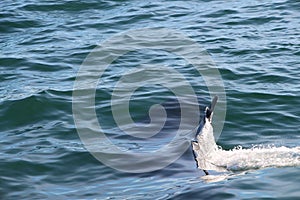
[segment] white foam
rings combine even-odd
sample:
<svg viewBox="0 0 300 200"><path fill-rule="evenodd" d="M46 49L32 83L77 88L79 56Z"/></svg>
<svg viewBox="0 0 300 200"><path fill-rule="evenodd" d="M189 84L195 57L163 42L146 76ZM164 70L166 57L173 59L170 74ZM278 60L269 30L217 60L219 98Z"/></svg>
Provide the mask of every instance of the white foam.
<svg viewBox="0 0 300 200"><path fill-rule="evenodd" d="M270 145L266 146L261 145L259 146L255 146L249 149L245 149L240 146L237 147L232 150L225 151L220 148L214 151L211 151L210 162L219 167L222 167L230 171L240 171L252 169L260 169L270 167L281 167L296 166L300 166L300 147L289 148L284 146L279 147L271 146Z"/></svg>

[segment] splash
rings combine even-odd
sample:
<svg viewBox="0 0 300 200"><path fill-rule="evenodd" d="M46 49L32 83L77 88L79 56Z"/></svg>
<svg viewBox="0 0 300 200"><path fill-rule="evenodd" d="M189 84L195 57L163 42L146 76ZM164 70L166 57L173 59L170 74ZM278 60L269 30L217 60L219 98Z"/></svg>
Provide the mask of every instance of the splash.
<svg viewBox="0 0 300 200"><path fill-rule="evenodd" d="M259 145L246 149L241 146L237 146L231 150L224 150L215 143L214 133L212 123L212 119L214 108L218 99L215 95L210 106L205 108L205 114L203 119L200 123L196 130L196 140L192 141L192 146L196 162L199 169L203 170L206 175L201 178L207 182L216 182L224 180L230 177L236 176L249 172L247 171L272 167L291 167L300 166L300 147L295 147L291 148L283 146L277 147L274 145ZM218 175L213 175L207 170L216 172Z"/></svg>
<svg viewBox="0 0 300 200"><path fill-rule="evenodd" d="M201 165L210 167L206 170L214 170L215 173L210 175L202 176L201 179L208 183L223 181L238 176L243 175L250 171L272 167L274 168L285 167L289 167L300 166L300 147L289 148L284 146L278 147L273 146L275 145L260 145L258 146L254 146L250 149L246 149L241 146L238 146L231 150L224 150L220 147L216 148L212 148L206 159L202 159L202 161L207 162Z"/></svg>
<svg viewBox="0 0 300 200"><path fill-rule="evenodd" d="M258 146L254 146L250 149L246 149L240 146L228 151L224 150L220 147L214 151L209 152L211 153L209 162L213 163L214 165L225 169L229 171L242 171L254 169L259 169L271 167L285 167L300 166L300 147L289 148L284 146L278 147L270 145L264 146L263 144Z"/></svg>
<svg viewBox="0 0 300 200"><path fill-rule="evenodd" d="M198 166L199 169L208 170L212 170L218 172L241 172L249 170L257 169L261 169L271 167L287 167L300 166L300 147L295 147L291 148L283 146L277 147L274 145L256 145L251 148L247 149L240 146L235 147L231 150L224 150L216 144L211 123L205 123L200 133L197 137L197 141L192 143L193 148Z"/></svg>

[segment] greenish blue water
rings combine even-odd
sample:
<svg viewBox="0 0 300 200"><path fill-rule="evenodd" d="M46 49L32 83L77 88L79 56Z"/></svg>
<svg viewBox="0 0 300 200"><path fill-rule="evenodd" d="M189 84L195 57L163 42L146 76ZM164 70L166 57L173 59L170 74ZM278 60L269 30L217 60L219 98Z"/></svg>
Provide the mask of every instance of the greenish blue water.
<svg viewBox="0 0 300 200"><path fill-rule="evenodd" d="M261 144L294 147L300 146L299 137L300 107L300 2L296 0L246 1L107 1L17 1L3 0L0 6L0 139L0 199L296 199L300 199L299 184L299 166L292 167L257 169L219 182L209 183L200 178L204 174L196 168L192 153L189 149L178 161L159 171L137 174L124 173L110 168L98 161L86 150L78 136L74 123L72 109L72 93L75 77L83 60L96 45L123 31L136 28L157 27L171 28L182 32L196 41L209 52L220 72L224 82L227 98L227 113L224 128L218 142L224 149L230 149L238 145L249 148L254 144ZM133 52L130 56L122 58L114 64L124 68L111 68L107 75L106 85L99 85L96 95L96 107L97 113L110 138L124 148L144 151L158 148L169 142L173 136L171 132L178 126L178 108L176 103L169 106L174 114L164 129L166 134L149 140L132 141L115 127L109 106L110 90L122 69L141 64L167 64L179 69L187 64L171 55L158 56L152 53L137 54ZM148 110L150 104L159 102L167 95L154 85L141 87L132 98L131 111L134 120L143 118ZM210 102L209 94L200 75L191 69L181 72L189 75L199 98L201 108Z"/></svg>

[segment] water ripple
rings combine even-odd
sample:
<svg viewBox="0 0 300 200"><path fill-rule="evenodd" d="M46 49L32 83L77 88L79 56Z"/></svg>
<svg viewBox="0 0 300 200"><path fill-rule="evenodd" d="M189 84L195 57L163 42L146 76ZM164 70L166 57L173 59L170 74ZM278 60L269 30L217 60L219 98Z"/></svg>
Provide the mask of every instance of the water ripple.
<svg viewBox="0 0 300 200"><path fill-rule="evenodd" d="M235 176L224 182L206 183L198 177L203 175L201 171L197 170L190 149L177 161L163 170L137 175L123 173L112 169L102 164L90 155L81 142L77 134L72 115L72 90L77 71L85 58L96 45L125 30L147 27L161 27L172 28L183 32L205 48L217 64L226 88L228 110L224 129L218 142L225 150L240 144L248 148L255 144L275 144L292 147L299 146L299 135L298 131L300 118L299 99L300 92L299 65L300 32L299 1L291 0L278 0L265 2L251 1L150 1L125 1L121 0L85 1L64 0L59 2L55 1L9 1L2 1L0 12L0 132L1 146L0 199L7 199L156 199L222 199L269 198L278 199L298 197L299 168L266 169ZM109 67L98 86L96 93L96 111L106 131L107 136L116 144L127 150L142 151L154 150L167 143L174 135L172 131L178 127L180 113L178 104L164 88L154 84L139 88L132 97L132 118L137 122L149 122L148 108L154 103L160 102L168 110L170 118L163 132L148 140L137 139L122 133L113 120L110 105L111 93L122 72L132 75L130 70L143 64L167 65L182 73L194 87L198 95L201 110L210 102L207 89L201 76L182 59L162 51L135 51L122 56ZM165 80L162 73L162 77L152 78L153 82Z"/></svg>

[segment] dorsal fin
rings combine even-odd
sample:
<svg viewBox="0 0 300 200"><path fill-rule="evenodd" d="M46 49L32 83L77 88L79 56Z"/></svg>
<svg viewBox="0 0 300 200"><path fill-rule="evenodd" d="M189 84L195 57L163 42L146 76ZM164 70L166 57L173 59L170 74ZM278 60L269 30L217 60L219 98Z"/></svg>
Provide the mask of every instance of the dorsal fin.
<svg viewBox="0 0 300 200"><path fill-rule="evenodd" d="M206 115L205 117L211 122L212 117L215 106L217 102L218 98L216 95L213 99L209 108L207 106L206 108L205 115Z"/></svg>

